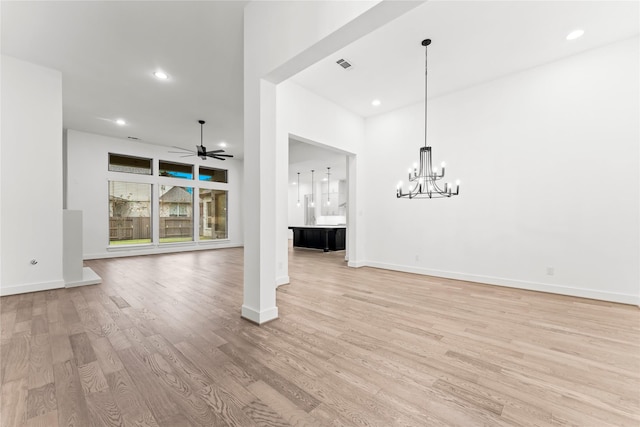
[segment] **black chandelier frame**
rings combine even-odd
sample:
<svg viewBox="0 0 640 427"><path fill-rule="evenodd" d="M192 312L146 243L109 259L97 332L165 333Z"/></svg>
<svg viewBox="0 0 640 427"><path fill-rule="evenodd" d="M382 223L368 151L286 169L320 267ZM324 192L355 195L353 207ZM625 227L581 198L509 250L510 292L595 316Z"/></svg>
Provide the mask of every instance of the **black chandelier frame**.
<svg viewBox="0 0 640 427"><path fill-rule="evenodd" d="M427 52L427 48L431 43L431 39L424 39L421 45L425 47L425 119L424 146L420 148L419 164L409 169L409 189L405 192L402 187L402 182L399 183L396 190L396 197L400 198L419 199L448 198L459 195L460 182L456 181L454 191L453 184L449 182L445 182L442 188L438 181L443 180L445 173L445 162L441 164L442 169L438 173L438 169L433 167L432 158L432 147L427 145L427 95L428 91L427 80L428 57Z"/></svg>

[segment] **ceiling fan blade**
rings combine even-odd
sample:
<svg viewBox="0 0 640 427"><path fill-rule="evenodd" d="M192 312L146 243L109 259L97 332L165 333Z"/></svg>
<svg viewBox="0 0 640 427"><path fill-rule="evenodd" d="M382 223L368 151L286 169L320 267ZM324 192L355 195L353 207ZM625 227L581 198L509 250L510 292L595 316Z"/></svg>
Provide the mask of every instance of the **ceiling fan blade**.
<svg viewBox="0 0 640 427"><path fill-rule="evenodd" d="M194 154L189 154L180 156L181 158L188 157L192 157L196 155Z"/></svg>
<svg viewBox="0 0 640 427"><path fill-rule="evenodd" d="M220 149L217 150L207 151L206 153L207 155L212 154L223 152L226 150Z"/></svg>
<svg viewBox="0 0 640 427"><path fill-rule="evenodd" d="M189 153L195 155L195 152L188 150L184 150L186 151L168 151L168 153L182 154Z"/></svg>
<svg viewBox="0 0 640 427"><path fill-rule="evenodd" d="M208 157L213 158L220 160L224 160L224 158L232 158L233 156L234 155L216 154L210 154L212 155L207 155Z"/></svg>
<svg viewBox="0 0 640 427"><path fill-rule="evenodd" d="M173 148L185 151L192 152L192 150L183 148L184 147L172 146L172 148Z"/></svg>

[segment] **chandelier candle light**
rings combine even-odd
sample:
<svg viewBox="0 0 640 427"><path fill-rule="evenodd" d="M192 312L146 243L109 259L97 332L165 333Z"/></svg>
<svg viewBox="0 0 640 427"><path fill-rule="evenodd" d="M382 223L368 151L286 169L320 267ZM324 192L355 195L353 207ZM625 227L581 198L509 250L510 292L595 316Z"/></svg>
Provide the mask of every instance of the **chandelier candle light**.
<svg viewBox="0 0 640 427"><path fill-rule="evenodd" d="M402 186L402 182L399 182L396 191L397 198L440 198L451 197L459 194L459 189L460 181L456 181L454 190L452 183L448 182L444 182L444 188L441 188L437 182L443 178L445 173L445 163L440 164L442 168L440 172L432 166L432 158L431 147L427 145L427 46L431 43L431 39L424 39L421 45L425 47L425 119L424 146L420 148L419 169L417 164L414 163L413 167L409 169L409 187L408 192L404 192Z"/></svg>

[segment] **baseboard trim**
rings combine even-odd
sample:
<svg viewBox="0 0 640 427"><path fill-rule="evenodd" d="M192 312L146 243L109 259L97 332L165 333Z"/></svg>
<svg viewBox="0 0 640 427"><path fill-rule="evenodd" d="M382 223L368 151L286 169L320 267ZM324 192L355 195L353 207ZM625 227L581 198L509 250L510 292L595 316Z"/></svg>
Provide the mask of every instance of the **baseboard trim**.
<svg viewBox="0 0 640 427"><path fill-rule="evenodd" d="M599 300L611 302L635 305L640 305L640 296L637 295L617 293L560 285L517 280L490 276L476 275L463 273L429 269L370 261L366 261L365 265L376 268L412 273L472 282L476 283L507 287L542 292Z"/></svg>
<svg viewBox="0 0 640 427"><path fill-rule="evenodd" d="M276 287L278 287L282 285L285 285L290 283L290 278L287 274L287 276L282 276L276 279Z"/></svg>
<svg viewBox="0 0 640 427"><path fill-rule="evenodd" d="M68 288L88 285L92 285L101 283L101 277L96 274L90 267L83 267L82 274L82 279L77 281L71 281L65 283L65 287Z"/></svg>
<svg viewBox="0 0 640 427"><path fill-rule="evenodd" d="M56 289L64 288L65 284L63 280L58 280L54 281L36 283L11 286L4 286L0 287L0 296L6 296L34 292Z"/></svg>
<svg viewBox="0 0 640 427"><path fill-rule="evenodd" d="M365 261L352 261L350 259L347 263L348 268L349 267L356 268L364 267L370 265Z"/></svg>
<svg viewBox="0 0 640 427"><path fill-rule="evenodd" d="M265 310L259 311L245 305L242 305L241 317L254 323L260 325L276 319L278 318L278 307L273 307Z"/></svg>
<svg viewBox="0 0 640 427"><path fill-rule="evenodd" d="M239 243L226 243L224 244L207 244L195 245L191 244L184 246L170 246L166 247L160 246L142 247L126 249L119 248L110 252L87 254L83 254L83 260L101 259L149 255L183 252L222 249L242 247L245 245Z"/></svg>

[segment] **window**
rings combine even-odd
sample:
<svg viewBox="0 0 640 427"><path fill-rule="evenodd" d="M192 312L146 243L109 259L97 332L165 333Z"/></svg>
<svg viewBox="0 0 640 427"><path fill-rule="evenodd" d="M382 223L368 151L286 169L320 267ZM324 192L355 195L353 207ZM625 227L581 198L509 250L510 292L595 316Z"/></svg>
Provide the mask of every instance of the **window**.
<svg viewBox="0 0 640 427"><path fill-rule="evenodd" d="M187 204L181 203L171 203L170 206L170 216L189 216L189 210Z"/></svg>
<svg viewBox="0 0 640 427"><path fill-rule="evenodd" d="M200 240L224 239L228 238L227 222L227 191L223 190L203 189L199 189L199 205L200 209L199 228L199 236Z"/></svg>
<svg viewBox="0 0 640 427"><path fill-rule="evenodd" d="M160 185L159 207L160 225L159 233L160 243L167 243L193 241L193 188L191 187Z"/></svg>
<svg viewBox="0 0 640 427"><path fill-rule="evenodd" d="M176 163L169 162L163 161L159 161L159 175L168 177L188 179L193 179L193 165Z"/></svg>
<svg viewBox="0 0 640 427"><path fill-rule="evenodd" d="M152 185L150 184L115 181L109 181L109 245L116 245L139 244L151 243L151 195Z"/></svg>
<svg viewBox="0 0 640 427"><path fill-rule="evenodd" d="M109 153L109 171L129 173L137 174L150 175L152 174L152 160L150 159Z"/></svg>
<svg viewBox="0 0 640 427"><path fill-rule="evenodd" d="M228 190L214 189L216 187L225 187L228 182L228 171L224 169L109 153L108 157L109 169L109 245L116 251L118 246L156 243L163 244L200 241L209 242L221 239L228 239ZM183 183L172 178L184 179L188 185L174 185ZM155 174L153 164L157 161L158 170ZM127 175L122 182L123 172L137 175Z"/></svg>
<svg viewBox="0 0 640 427"><path fill-rule="evenodd" d="M227 170L221 169L211 168L200 166L199 171L199 181L204 181L226 183L228 182L227 175Z"/></svg>

